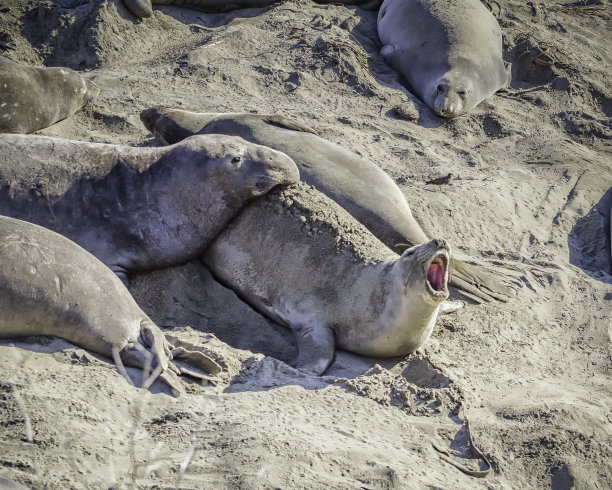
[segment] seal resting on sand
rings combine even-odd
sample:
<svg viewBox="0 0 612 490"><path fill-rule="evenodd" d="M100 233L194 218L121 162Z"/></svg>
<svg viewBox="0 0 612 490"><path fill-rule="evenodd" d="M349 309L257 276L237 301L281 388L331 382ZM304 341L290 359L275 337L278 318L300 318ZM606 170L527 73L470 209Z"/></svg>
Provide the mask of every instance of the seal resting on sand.
<svg viewBox="0 0 612 490"><path fill-rule="evenodd" d="M299 180L299 171L292 160L280 152L232 136L218 135L200 135L170 146L154 148L137 148L84 142L30 135L0 135L0 214L22 219L52 229L77 243L97 257L125 280L128 272L157 269L186 262L199 255L213 239L248 202L264 194L278 184L289 184Z"/></svg>
<svg viewBox="0 0 612 490"><path fill-rule="evenodd" d="M42 68L26 66L15 62L0 55L0 133L29 133L49 126L72 115L92 99L98 95L99 90L94 83L86 79L76 72L67 68L60 67L54 68Z"/></svg>
<svg viewBox="0 0 612 490"><path fill-rule="evenodd" d="M177 375L188 374L197 378L208 379L206 376L176 365L172 359L182 359L199 368L214 374L220 371L218 364L200 352L172 346L161 331L138 306L121 281L100 261L70 240L42 227L16 219L0 216L0 337L7 338L37 335L49 335L59 337L84 348L113 359L121 373L131 382L124 369L123 364L144 369L143 387L148 387L158 377L177 392L183 391Z"/></svg>
<svg viewBox="0 0 612 490"><path fill-rule="evenodd" d="M509 63L505 63L502 56L502 36L500 27L495 18L479 0L385 0L380 8L378 18L378 33L383 46L381 54L388 63L405 77L412 91L439 116L449 118L461 115L472 109L483 100L499 90L507 88L511 80L511 68Z"/></svg>
<svg viewBox="0 0 612 490"><path fill-rule="evenodd" d="M143 122L161 144L171 144L195 134L225 134L239 136L254 143L265 145L283 152L292 158L299 168L301 180L315 187L339 204L393 251L400 252L405 248L404 244L414 245L428 242L428 238L412 215L410 208L401 190L389 176L377 165L336 144L319 137L308 128L286 117L273 115L242 114L198 113L176 109L154 108L143 111L140 117ZM514 294L513 288L497 280L491 271L481 269L453 258L451 262L452 275L451 283L478 301L506 300Z"/></svg>
<svg viewBox="0 0 612 490"><path fill-rule="evenodd" d="M442 303L448 297L447 280L450 248L443 240L436 240L408 249L400 256L392 252L340 206L312 187L301 182L292 186L279 188L246 208L212 244L202 257L202 261L219 281L229 287L254 308L275 321L292 329L297 339L299 354L296 368L312 374L321 375L333 360L335 346L363 355L384 357L408 354L420 347L430 335Z"/></svg>

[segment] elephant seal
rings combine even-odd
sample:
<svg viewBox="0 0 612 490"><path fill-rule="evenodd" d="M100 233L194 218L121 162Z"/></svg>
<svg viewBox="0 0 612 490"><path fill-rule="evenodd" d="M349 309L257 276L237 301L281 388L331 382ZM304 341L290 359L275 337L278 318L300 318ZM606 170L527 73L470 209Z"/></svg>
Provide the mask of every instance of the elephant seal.
<svg viewBox="0 0 612 490"><path fill-rule="evenodd" d="M176 375L188 374L197 378L208 379L206 376L176 365L172 359L184 359L200 369L215 373L220 371L218 364L200 352L176 348L166 340L163 333L138 306L121 281L101 262L75 243L60 235L42 227L16 219L0 216L0 337L7 338L37 335L57 336L82 347L115 360L119 371L128 378L122 365L143 368L143 386L148 388L157 376L175 391L183 391Z"/></svg>
<svg viewBox="0 0 612 490"><path fill-rule="evenodd" d="M89 251L126 281L128 272L157 269L186 262L199 255L244 205L267 192L278 184L289 184L299 180L299 172L294 162L281 152L250 143L238 137L219 135L199 135L167 147L153 148L135 148L30 135L7 135L0 135L0 214L35 223L60 233Z"/></svg>
<svg viewBox="0 0 612 490"><path fill-rule="evenodd" d="M123 0L124 5L138 18L149 18L152 14L152 4L161 5L168 5L189 8L210 13L217 13L230 11L245 8L260 8L279 3L283 0ZM315 0L316 3L328 4L329 3L338 4L361 5L367 9L373 9L378 8L382 0Z"/></svg>
<svg viewBox="0 0 612 490"><path fill-rule="evenodd" d="M321 375L333 360L335 346L363 355L385 357L409 354L421 346L428 338L434 326L441 304L448 296L447 282L450 247L442 240L433 240L409 249L399 256L391 251L334 201L307 184L301 183L275 190L266 197L248 206L219 236L202 256L202 261L218 280L233 290L254 308L275 321L292 329L296 337L299 351L297 368L311 374Z"/></svg>
<svg viewBox="0 0 612 490"><path fill-rule="evenodd" d="M249 141L274 148L287 154L295 161L300 171L301 180L317 188L345 209L381 241L395 252L402 252L406 243L410 246L428 242L428 238L415 219L401 190L389 176L377 165L336 144L319 137L308 128L286 117L273 115L241 114L195 113L176 109L155 108L142 111L140 118L160 143L171 144L195 134L223 134L239 136ZM478 300L491 301L495 299L506 300L515 293L509 286L495 279L492 272L480 270L476 267L454 258L450 262L453 272L450 283Z"/></svg>
<svg viewBox="0 0 612 490"><path fill-rule="evenodd" d="M0 55L0 133L29 133L49 126L70 116L99 94L99 90L94 83L86 79L76 72L66 68L42 68L25 66Z"/></svg>
<svg viewBox="0 0 612 490"><path fill-rule="evenodd" d="M511 80L511 65L503 61L501 29L495 18L479 0L385 0L380 8L378 18L378 33L383 46L381 54L387 62L404 76L413 92L439 116L447 118L457 117L472 109L483 100L499 90L507 88Z"/></svg>

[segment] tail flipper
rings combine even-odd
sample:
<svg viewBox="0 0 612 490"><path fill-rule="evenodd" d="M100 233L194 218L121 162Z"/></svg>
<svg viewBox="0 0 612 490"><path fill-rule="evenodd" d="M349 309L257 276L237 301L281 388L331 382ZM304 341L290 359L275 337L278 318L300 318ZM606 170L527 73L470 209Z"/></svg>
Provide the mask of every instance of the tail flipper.
<svg viewBox="0 0 612 490"><path fill-rule="evenodd" d="M167 340L159 327L146 318L141 323L141 331L138 339L121 350L118 357L113 350L113 356L118 369L129 381L122 364L143 369L141 386L148 389L157 377L171 388L175 396L185 392L178 377L184 374L196 379L214 383L214 379L198 371L200 370L212 374L218 373L223 369L211 358L199 351L193 351L180 347L176 347ZM174 360L180 360L194 369L175 364Z"/></svg>
<svg viewBox="0 0 612 490"><path fill-rule="evenodd" d="M506 302L516 295L516 290L522 286L512 277L486 267L468 263L456 258L452 258L450 266L452 271L450 285L460 290L462 294L475 301L480 303L498 301Z"/></svg>

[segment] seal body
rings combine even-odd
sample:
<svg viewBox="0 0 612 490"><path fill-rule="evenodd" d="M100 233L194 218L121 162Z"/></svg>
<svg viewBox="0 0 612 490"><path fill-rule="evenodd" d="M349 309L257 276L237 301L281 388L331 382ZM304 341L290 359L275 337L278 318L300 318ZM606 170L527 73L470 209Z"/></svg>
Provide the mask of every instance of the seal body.
<svg viewBox="0 0 612 490"><path fill-rule="evenodd" d="M377 165L336 144L321 138L310 129L286 117L274 115L244 114L198 113L175 109L155 108L141 112L141 120L159 142L166 145L175 143L194 134L223 134L239 136L249 141L274 148L290 156L298 165L301 180L312 185L338 203L363 224L384 243L396 251L395 244L403 243L417 244L427 242L428 238L414 218L402 192L392 179Z"/></svg>
<svg viewBox="0 0 612 490"><path fill-rule="evenodd" d="M276 185L296 182L299 178L298 169L290 158L280 152L247 142L237 137L221 135L200 135L164 148L135 148L82 142L30 135L0 135L0 213L47 227L71 239L96 256L125 280L128 271L150 270L183 263L199 255L214 238L246 203L264 194Z"/></svg>
<svg viewBox="0 0 612 490"><path fill-rule="evenodd" d="M385 357L411 353L425 342L433 329L441 303L447 298L449 248L443 240L435 240L409 249L399 256L388 249L340 206L307 184L299 183L290 187L277 189L244 210L214 242L202 257L204 263L220 281L229 287L256 309L274 320L291 328L295 333L299 349L298 368L314 374L322 374L333 360L334 345L364 355Z"/></svg>
<svg viewBox="0 0 612 490"><path fill-rule="evenodd" d="M82 347L114 359L120 369L123 364L143 368L148 366L172 388L182 391L175 376L184 372L172 362L173 358L187 357L198 367L218 372L219 366L201 353L179 349L173 352L173 347L165 338L162 332L138 306L124 285L105 265L79 246L62 236L42 227L16 219L0 216L0 338L36 335L57 336ZM147 380L149 385L155 378Z"/></svg>
<svg viewBox="0 0 612 490"><path fill-rule="evenodd" d="M510 64L505 64L502 55L502 39L501 30L495 18L479 0L385 0L380 8L378 18L378 34L383 45L381 56L404 76L414 93L439 116L451 118L465 113L498 90L506 88L511 80Z"/></svg>
<svg viewBox="0 0 612 490"><path fill-rule="evenodd" d="M72 115L88 102L99 94L99 90L94 83L86 79L76 72L67 68L42 68L25 66L0 55L0 132L7 133L29 133L49 126Z"/></svg>
<svg viewBox="0 0 612 490"><path fill-rule="evenodd" d="M430 240L415 219L401 190L389 176L377 165L336 144L319 137L308 128L286 117L273 115L198 113L175 109L156 108L143 111L140 118L161 144L171 144L195 134L225 134L238 136L255 143L265 145L284 152L296 162L300 172L301 180L315 187L341 206L393 251L400 252L408 246L425 243ZM493 274L453 258L450 263L453 269L451 284L481 301L505 300L514 294L510 287L494 278Z"/></svg>

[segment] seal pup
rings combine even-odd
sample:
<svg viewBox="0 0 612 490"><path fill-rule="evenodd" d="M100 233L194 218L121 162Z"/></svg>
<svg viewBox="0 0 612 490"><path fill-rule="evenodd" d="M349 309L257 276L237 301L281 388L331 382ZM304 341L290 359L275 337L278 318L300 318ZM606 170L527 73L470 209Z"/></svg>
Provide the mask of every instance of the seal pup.
<svg viewBox="0 0 612 490"><path fill-rule="evenodd" d="M6 135L0 137L0 213L49 228L73 240L101 260L125 281L129 272L157 269L186 262L198 256L244 205L267 192L278 184L289 184L299 180L299 172L294 162L281 152L250 143L238 137L221 135L199 135L167 147L139 148L76 141L32 135Z"/></svg>
<svg viewBox="0 0 612 490"><path fill-rule="evenodd" d="M413 92L439 116L447 118L456 117L465 113L497 91L507 88L511 81L511 65L503 61L501 29L495 18L479 0L385 0L379 11L377 24L379 37L383 45L381 53L386 62L404 76Z"/></svg>
<svg viewBox="0 0 612 490"><path fill-rule="evenodd" d="M47 68L30 67L13 61L0 55L0 133L29 133L49 126L70 116L99 94L99 90L95 84L74 71L64 67Z"/></svg>
<svg viewBox="0 0 612 490"><path fill-rule="evenodd" d="M312 374L321 375L333 360L335 346L363 355L385 357L409 354L421 346L430 335L442 303L448 296L447 282L450 247L442 240L433 240L409 249L399 256L391 251L334 201L307 184L301 182L292 186L279 188L246 208L219 236L203 255L202 260L216 278L256 309L273 320L292 329L296 336L299 353L296 368Z"/></svg>
<svg viewBox="0 0 612 490"><path fill-rule="evenodd" d="M119 370L129 380L122 365L143 368L143 387L147 387L158 377L179 394L183 391L177 375L186 374L203 379L208 377L175 364L172 359L184 359L196 367L215 374L222 370L217 363L200 352L175 347L166 340L163 333L138 306L122 282L101 262L81 247L64 237L45 228L16 219L0 216L0 337L7 338L37 335L47 335L59 337L84 348L113 359Z"/></svg>
<svg viewBox="0 0 612 490"><path fill-rule="evenodd" d="M301 180L315 187L343 207L381 241L394 251L399 252L405 248L403 244L414 245L429 242L428 238L415 219L401 190L389 176L377 165L336 144L319 137L310 129L286 117L274 115L242 114L198 113L175 109L155 108L143 111L140 116L142 121L161 144L171 144L195 134L225 134L239 136L254 143L265 145L283 152L290 156L299 167ZM480 270L453 257L451 261L452 274L451 284L481 301L506 300L514 294L512 289L494 278L492 272Z"/></svg>

